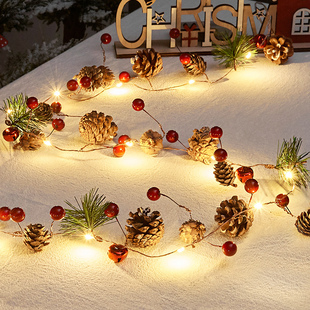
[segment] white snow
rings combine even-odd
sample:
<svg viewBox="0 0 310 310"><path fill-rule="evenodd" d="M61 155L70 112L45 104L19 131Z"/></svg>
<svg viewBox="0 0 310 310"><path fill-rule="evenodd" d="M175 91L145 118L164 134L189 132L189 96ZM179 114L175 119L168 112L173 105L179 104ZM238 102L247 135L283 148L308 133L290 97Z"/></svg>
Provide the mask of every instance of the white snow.
<svg viewBox="0 0 310 310"><path fill-rule="evenodd" d="M253 225L243 237L234 240L238 246L238 253L232 257L225 257L220 249L201 242L195 248L159 259L152 259L130 252L126 260L119 264L113 263L106 254L110 244L84 240L80 237L55 236L43 252L34 254L23 245L21 239L0 233L0 310L53 309L301 309L309 309L308 298L310 287L309 274L310 238L299 234L294 226L295 220L273 204L255 213ZM130 105L136 97L145 100L145 109L160 121L166 131L173 129L178 131L181 141L185 144L195 128L218 125L224 129L223 144L231 161L247 165L258 163L275 163L278 143L296 136L303 138L302 153L310 150L309 129L310 53L294 53L286 65L276 66L260 55L253 64L228 75L227 79L217 84L196 83L180 89L161 92L149 92L138 89L133 83L148 87L148 83L137 78L121 88L122 94L115 94L115 89L107 91L95 98L84 102L74 101L63 95L60 99L64 113L81 116L95 110L111 115L119 128L119 133L138 139L148 129L159 130L157 124L144 113L134 111ZM9 143L0 139L1 187L0 200L2 206L24 208L27 218L20 224L24 227L30 223L39 223L50 227L49 209L55 205L66 207L64 200L74 201L74 196L79 198L95 186L120 208L119 220L124 227L129 212L141 207L148 207L161 212L165 225L165 234L160 244L144 252L151 255L166 253L184 246L178 237L178 229L188 218L187 213L162 196L157 202L150 202L146 196L147 189L156 185L161 191L192 210L193 217L206 225L207 231L215 229L217 225L214 220L215 211L222 200L230 199L234 194L248 201L249 196L238 181L238 188L220 186L214 179L212 167L190 160L185 153L178 151L162 151L158 157L150 157L137 147L128 149L122 158L114 158L111 149L89 153L62 152L46 146L35 152L12 151ZM115 26L113 25L0 90L1 101L22 92L43 101L52 94L53 89L66 89L66 84L84 65L101 65L100 35L108 31L117 40ZM266 202L274 200L277 194L287 192L290 188L278 179L276 172L255 167L255 178L259 181L260 189L254 196L254 201ZM151 81L155 87L160 88L183 83L189 79L177 57L163 58L164 70ZM78 148L84 145L78 130L79 118L65 118L66 126L63 131L54 133L51 138L52 144L67 149ZM309 190L297 189L290 197L289 209L296 215L309 209ZM114 48L111 44L106 46L107 64L117 76L122 71L128 71L134 76L129 59L115 59ZM124 244L124 238L117 224L103 226L97 233L106 239ZM227 71L209 56L204 58L208 64L207 72L211 80L217 79ZM231 239L217 232L208 241L220 245ZM11 222L0 222L0 230L13 232L18 230L17 224ZM124 24L131 22L132 29L137 29L139 10L124 20ZM1 113L0 131L5 130L4 117ZM49 134L50 126L44 131Z"/></svg>

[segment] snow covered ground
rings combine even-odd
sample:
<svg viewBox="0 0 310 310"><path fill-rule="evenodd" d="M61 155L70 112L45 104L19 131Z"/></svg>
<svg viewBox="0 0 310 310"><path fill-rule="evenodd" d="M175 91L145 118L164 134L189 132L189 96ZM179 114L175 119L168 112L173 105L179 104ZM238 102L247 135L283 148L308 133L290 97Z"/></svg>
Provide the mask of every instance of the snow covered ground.
<svg viewBox="0 0 310 310"><path fill-rule="evenodd" d="M5 310L52 309L294 309L309 309L308 298L310 288L309 273L310 239L297 232L294 219L273 204L256 212L253 225L245 235L235 240L239 250L235 256L226 258L220 250L203 241L193 249L158 259L152 259L130 252L126 260L117 265L105 255L110 244L84 240L80 237L55 236L43 252L34 254L24 246L21 239L4 234L0 234L0 308ZM130 105L135 98L142 98L148 111L161 122L164 128L177 130L181 141L185 144L195 128L219 125L225 130L222 141L231 161L244 164L267 163L275 164L278 144L295 136L303 138L302 153L310 150L309 129L310 53L296 53L285 66L276 66L260 55L253 64L228 75L226 79L216 84L196 83L179 89L160 92L149 92L136 88L133 83L148 87L146 82L137 78L117 91L112 89L89 101L75 101L63 95L60 99L65 114L80 115L96 110L112 116L119 128L119 133L138 139L148 129L159 130L158 125L144 113L134 111ZM218 227L213 218L219 203L235 195L246 200L250 198L239 181L237 188L223 187L216 182L213 176L213 165L208 166L191 160L184 152L163 150L158 157L149 157L138 147L128 149L124 157L118 159L108 150L86 153L62 152L46 146L35 152L13 151L8 143L1 139L0 146L1 183L0 206L24 208L27 218L20 224L39 223L50 227L49 209L56 204L66 207L64 200L72 202L95 187L120 207L119 219L124 227L129 212L141 207L148 207L161 212L165 225L165 234L159 245L144 252L153 255L169 252L184 246L178 236L179 226L188 219L187 213L162 197L156 202L149 201L146 196L147 189L155 185L164 193L191 209L194 218L204 223L208 232ZM1 101L22 92L43 101L57 89L65 90L66 84L83 66L102 64L99 33L0 90ZM262 168L255 168L255 176L261 187L254 197L254 201L266 202L274 200L275 196L288 191L289 187L279 180L276 173ZM177 57L163 58L164 70L151 81L156 88L185 83L189 79ZM52 144L67 149L78 148L84 145L78 130L79 118L65 118L66 126L63 131L54 133L51 138ZM310 208L309 190L297 189L290 197L290 209L295 216ZM117 77L123 69L133 74L129 59L115 59L114 48L111 44L106 46L107 64ZM106 239L124 244L124 238L117 224L104 226L97 233ZM215 80L227 72L209 56L204 57L208 64L207 72L210 79ZM218 232L207 240L220 245L230 239ZM0 222L0 230L13 232L19 228L12 222ZM123 20L136 30L139 11ZM105 29L116 40L116 31L113 25ZM2 113L0 131L6 128ZM171 146L166 140L163 146Z"/></svg>

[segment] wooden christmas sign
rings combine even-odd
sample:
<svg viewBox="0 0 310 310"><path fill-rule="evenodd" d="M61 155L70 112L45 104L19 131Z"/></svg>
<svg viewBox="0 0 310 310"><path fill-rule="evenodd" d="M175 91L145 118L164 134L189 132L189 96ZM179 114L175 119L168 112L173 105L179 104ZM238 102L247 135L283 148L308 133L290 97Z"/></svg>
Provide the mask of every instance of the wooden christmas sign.
<svg viewBox="0 0 310 310"><path fill-rule="evenodd" d="M225 43L221 34L225 33L229 33L232 41L238 32L254 36L258 34L280 34L293 39L295 51L310 50L310 0L284 0L246 1L250 3L245 3L245 0L227 1L229 3L216 5L216 1L212 0L200 0L200 4L195 8L185 9L185 0L176 0L176 5L170 7L170 21L166 22L165 12L159 12L152 8L156 0L144 1L146 0L136 0L140 5L146 21L141 27L140 35L137 33L137 39L133 41L126 39L122 30L122 14L125 6L128 2L134 0L122 0L118 8L116 18L116 26L119 42L115 42L115 48L117 57L131 57L136 54L137 48L154 48L164 56L171 56L186 52L194 52L200 54L210 54L212 49L212 45L221 45ZM167 30L166 40L152 40L153 31ZM168 39L171 29L177 29L180 33L179 38L172 38ZM181 19L185 16L192 18L192 23L183 23ZM226 20L219 18L225 12ZM232 17L235 23L230 22ZM232 6L234 3L236 7Z"/></svg>

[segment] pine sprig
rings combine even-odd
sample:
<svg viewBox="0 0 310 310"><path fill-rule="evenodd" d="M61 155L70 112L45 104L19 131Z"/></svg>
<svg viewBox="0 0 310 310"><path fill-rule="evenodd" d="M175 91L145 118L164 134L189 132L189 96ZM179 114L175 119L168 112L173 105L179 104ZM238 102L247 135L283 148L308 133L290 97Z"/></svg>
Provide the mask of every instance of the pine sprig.
<svg viewBox="0 0 310 310"><path fill-rule="evenodd" d="M226 41L226 45L216 45L213 53L216 60L220 61L220 64L224 64L227 68L234 68L236 71L238 66L252 62L253 56L257 53L257 49L252 41L252 37L247 36L243 34L239 33L236 35L233 41L231 41L230 37L227 33L223 34L224 41Z"/></svg>
<svg viewBox="0 0 310 310"><path fill-rule="evenodd" d="M104 212L110 203L111 202L105 202L106 196L98 194L98 189L92 188L89 193L80 198L80 203L75 196L76 206L66 200L66 204L72 209L66 209L66 214L65 218L61 221L61 231L65 234L84 233L93 233L95 228L105 224L112 219L106 216Z"/></svg>
<svg viewBox="0 0 310 310"><path fill-rule="evenodd" d="M291 185L295 185L299 187L303 186L306 188L308 183L310 182L310 176L309 172L306 168L307 161L310 159L309 152L303 153L300 156L299 153L302 143L302 139L294 137L288 141L284 140L280 149L278 148L277 162L276 167L279 171L279 177L286 182ZM291 170L292 178L287 177L287 172Z"/></svg>
<svg viewBox="0 0 310 310"><path fill-rule="evenodd" d="M23 95L24 94L19 94L14 97L12 96L8 98L4 102L4 106L0 109L7 114L7 117L11 126L18 127L21 131L26 132L41 131L42 127L47 124L39 118L41 117L36 116L34 112L36 110L30 110L26 104L28 97Z"/></svg>

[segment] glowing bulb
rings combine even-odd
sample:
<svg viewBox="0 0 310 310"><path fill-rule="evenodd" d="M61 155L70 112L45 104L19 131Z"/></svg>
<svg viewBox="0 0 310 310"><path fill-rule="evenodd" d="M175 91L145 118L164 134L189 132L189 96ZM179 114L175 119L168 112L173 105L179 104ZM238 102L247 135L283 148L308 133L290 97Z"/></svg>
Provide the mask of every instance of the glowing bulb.
<svg viewBox="0 0 310 310"><path fill-rule="evenodd" d="M44 144L48 146L51 146L51 142L48 140L44 140Z"/></svg>
<svg viewBox="0 0 310 310"><path fill-rule="evenodd" d="M120 82L115 86L120 87L124 84L121 82Z"/></svg>
<svg viewBox="0 0 310 310"><path fill-rule="evenodd" d="M13 110L12 109L8 109L7 112L7 114L9 114L13 112Z"/></svg>
<svg viewBox="0 0 310 310"><path fill-rule="evenodd" d="M264 206L260 203L256 203L254 206L255 208L259 210L260 209Z"/></svg>
<svg viewBox="0 0 310 310"><path fill-rule="evenodd" d="M292 171L287 171L285 172L284 173L286 178L289 179L293 178L293 176Z"/></svg>
<svg viewBox="0 0 310 310"><path fill-rule="evenodd" d="M251 58L252 55L251 52L248 52L246 56L244 57L247 59Z"/></svg>
<svg viewBox="0 0 310 310"><path fill-rule="evenodd" d="M59 95L60 97L60 92L59 91L55 91L54 94L54 96L58 97Z"/></svg>
<svg viewBox="0 0 310 310"><path fill-rule="evenodd" d="M183 247L179 249L176 251L180 253L182 252L186 249Z"/></svg>
<svg viewBox="0 0 310 310"><path fill-rule="evenodd" d="M189 80L189 84L194 84L195 82L195 80Z"/></svg>
<svg viewBox="0 0 310 310"><path fill-rule="evenodd" d="M215 157L213 156L210 157L212 158L210 159L215 160Z"/></svg>
<svg viewBox="0 0 310 310"><path fill-rule="evenodd" d="M92 234L85 234L85 238L86 240L90 240L94 238Z"/></svg>
<svg viewBox="0 0 310 310"><path fill-rule="evenodd" d="M128 140L125 144L130 147L133 146L133 142L131 139L129 142Z"/></svg>

